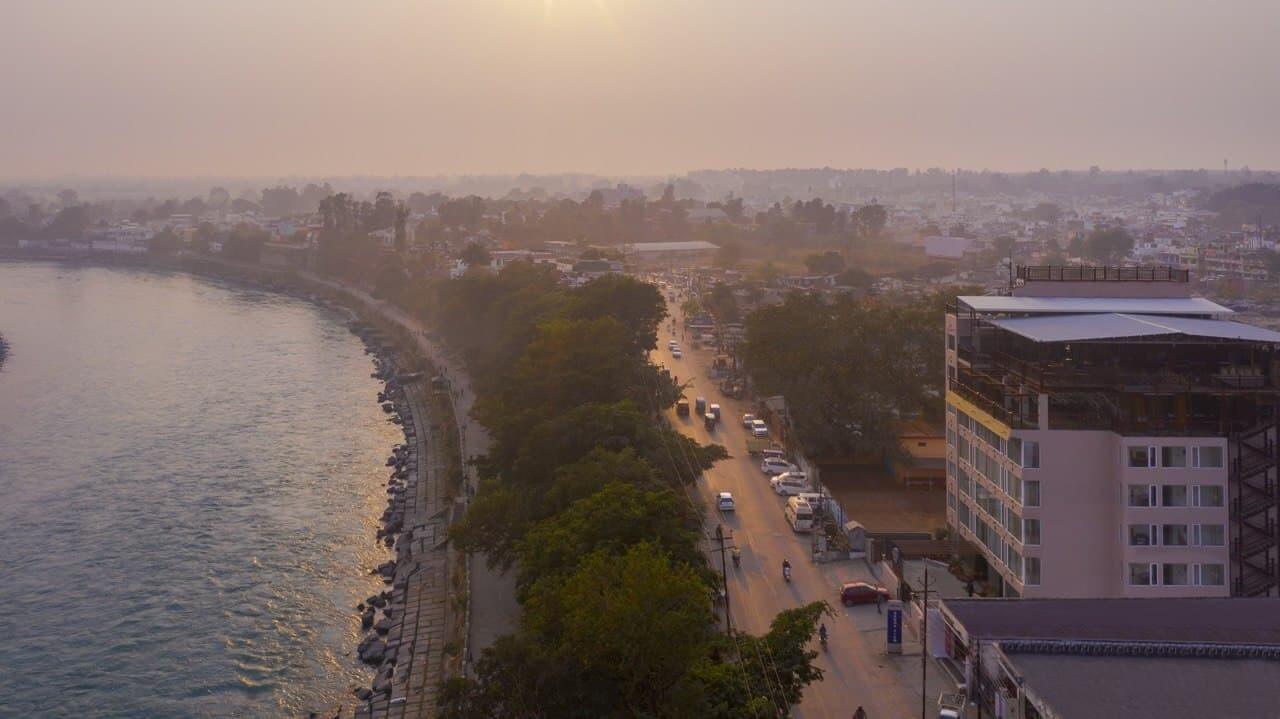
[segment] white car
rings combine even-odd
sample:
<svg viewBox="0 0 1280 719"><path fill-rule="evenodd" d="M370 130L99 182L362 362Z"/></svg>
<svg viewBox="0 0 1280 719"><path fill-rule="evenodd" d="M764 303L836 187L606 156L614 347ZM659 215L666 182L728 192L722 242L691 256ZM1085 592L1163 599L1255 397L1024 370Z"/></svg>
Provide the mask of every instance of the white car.
<svg viewBox="0 0 1280 719"><path fill-rule="evenodd" d="M724 512L735 511L735 502L731 492L720 492L717 496L717 506L720 511Z"/></svg>
<svg viewBox="0 0 1280 719"><path fill-rule="evenodd" d="M762 461L760 467L761 471L771 476L775 476L786 472L790 472L796 469L793 465L784 459L779 457L767 456Z"/></svg>
<svg viewBox="0 0 1280 719"><path fill-rule="evenodd" d="M774 477L770 480L771 486L777 494L785 496L793 496L813 490L807 480L806 475L802 472L787 472Z"/></svg>
<svg viewBox="0 0 1280 719"><path fill-rule="evenodd" d="M755 416L752 414L743 414L742 417L742 423L743 427L748 429L752 428L753 424L756 420Z"/></svg>
<svg viewBox="0 0 1280 719"><path fill-rule="evenodd" d="M677 341L673 339L668 341L668 348L670 349L674 349L678 347L679 346Z"/></svg>
<svg viewBox="0 0 1280 719"><path fill-rule="evenodd" d="M767 424L762 420L756 419L751 422L751 430L754 437L761 438L769 437L769 430Z"/></svg>
<svg viewBox="0 0 1280 719"><path fill-rule="evenodd" d="M671 349L671 353L672 357L676 359L680 359L683 355L679 347Z"/></svg>

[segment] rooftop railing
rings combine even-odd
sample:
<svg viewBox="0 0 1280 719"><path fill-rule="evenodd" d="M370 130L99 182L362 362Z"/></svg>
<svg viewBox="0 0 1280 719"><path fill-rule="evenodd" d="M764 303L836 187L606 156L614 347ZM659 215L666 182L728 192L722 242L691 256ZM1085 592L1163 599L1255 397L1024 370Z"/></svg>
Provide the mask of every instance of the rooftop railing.
<svg viewBox="0 0 1280 719"><path fill-rule="evenodd" d="M1115 281L1174 282L1185 283L1190 282L1190 270L1169 266L1148 266L1126 267L1102 266L1018 266L1016 272L1017 279L1023 281L1096 282Z"/></svg>

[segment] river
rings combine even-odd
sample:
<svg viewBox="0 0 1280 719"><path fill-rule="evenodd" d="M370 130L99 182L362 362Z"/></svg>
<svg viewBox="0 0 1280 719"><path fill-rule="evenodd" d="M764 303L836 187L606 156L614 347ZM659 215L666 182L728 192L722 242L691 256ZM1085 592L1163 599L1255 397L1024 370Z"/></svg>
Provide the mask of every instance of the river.
<svg viewBox="0 0 1280 719"><path fill-rule="evenodd" d="M370 674L351 657L360 630L353 606L383 586L366 572L387 557L372 540L384 504L385 456L402 436L374 401L380 388L361 342L346 330L343 315L287 296L249 290L179 273L0 262L0 332L10 344L10 355L0 370L0 717L305 717L309 710L352 705L351 686L368 684Z"/></svg>

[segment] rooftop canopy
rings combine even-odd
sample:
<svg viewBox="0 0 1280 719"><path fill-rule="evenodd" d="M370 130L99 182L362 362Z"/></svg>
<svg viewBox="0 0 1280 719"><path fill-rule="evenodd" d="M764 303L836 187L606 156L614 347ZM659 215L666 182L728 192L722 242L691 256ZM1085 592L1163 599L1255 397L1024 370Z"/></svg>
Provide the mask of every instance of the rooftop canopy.
<svg viewBox="0 0 1280 719"><path fill-rule="evenodd" d="M978 313L1037 314L1098 313L1131 313L1136 314L1206 316L1231 314L1233 310L1203 298L1131 298L1073 297L994 296L959 296L957 300Z"/></svg>
<svg viewBox="0 0 1280 719"><path fill-rule="evenodd" d="M1101 314L1048 315L1035 317L996 319L990 321L993 325L1039 343L1064 342L1119 338L1132 338L1174 335L1280 344L1280 332L1226 320L1133 314L1106 313Z"/></svg>
<svg viewBox="0 0 1280 719"><path fill-rule="evenodd" d="M1280 646L1280 598L1231 598L1071 599L945 599L943 612L954 617L970 637L982 640L1057 640L1127 642L1238 644L1260 646Z"/></svg>
<svg viewBox="0 0 1280 719"><path fill-rule="evenodd" d="M627 246L627 251L639 253L668 252L711 251L719 249L717 245L704 241L672 241L670 242L656 242L634 243Z"/></svg>

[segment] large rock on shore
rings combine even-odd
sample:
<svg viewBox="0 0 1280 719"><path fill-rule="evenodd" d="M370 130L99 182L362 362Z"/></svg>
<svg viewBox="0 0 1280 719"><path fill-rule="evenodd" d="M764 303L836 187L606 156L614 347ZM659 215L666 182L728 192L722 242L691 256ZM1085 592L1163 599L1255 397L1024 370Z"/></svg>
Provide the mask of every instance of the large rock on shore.
<svg viewBox="0 0 1280 719"><path fill-rule="evenodd" d="M386 652L386 644L381 639L374 635L370 635L363 640L357 647L358 655L361 660L367 664L374 665L380 665L385 658Z"/></svg>

